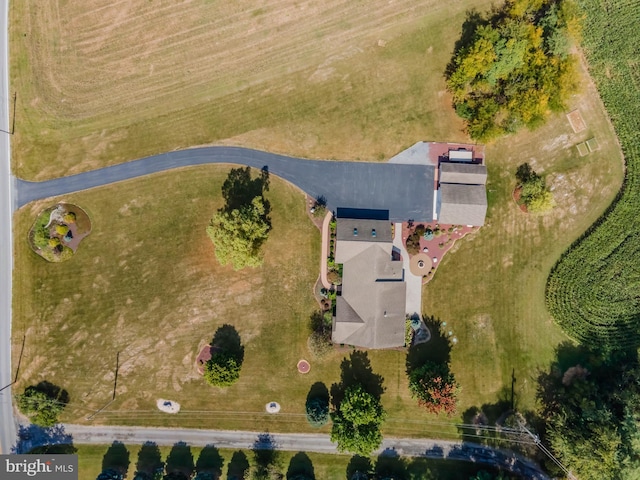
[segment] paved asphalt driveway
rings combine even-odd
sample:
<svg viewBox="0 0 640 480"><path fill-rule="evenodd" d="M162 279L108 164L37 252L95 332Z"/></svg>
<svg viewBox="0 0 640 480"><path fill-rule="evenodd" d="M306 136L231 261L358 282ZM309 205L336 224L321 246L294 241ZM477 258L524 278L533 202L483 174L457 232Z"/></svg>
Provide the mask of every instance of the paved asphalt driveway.
<svg viewBox="0 0 640 480"><path fill-rule="evenodd" d="M306 160L238 147L204 147L166 153L71 176L43 182L29 182L17 179L17 209L33 200L60 195L179 167L219 163L246 165L260 169L267 166L269 172L297 186L312 197L325 196L329 210L335 210L339 207L351 208L388 209L390 221L403 221L409 219L426 222L432 220L433 204L434 167L425 165L411 165L380 163Z"/></svg>

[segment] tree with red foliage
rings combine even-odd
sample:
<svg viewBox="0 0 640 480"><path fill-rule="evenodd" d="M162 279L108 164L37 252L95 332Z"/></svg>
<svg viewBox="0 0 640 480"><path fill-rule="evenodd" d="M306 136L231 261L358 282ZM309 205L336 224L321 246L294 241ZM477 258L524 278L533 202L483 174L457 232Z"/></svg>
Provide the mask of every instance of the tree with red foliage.
<svg viewBox="0 0 640 480"><path fill-rule="evenodd" d="M421 366L409 372L409 388L413 398L417 399L420 405L425 407L431 413L445 413L448 415L455 413L456 407L458 386L453 375L450 371L447 363L438 363L427 361Z"/></svg>

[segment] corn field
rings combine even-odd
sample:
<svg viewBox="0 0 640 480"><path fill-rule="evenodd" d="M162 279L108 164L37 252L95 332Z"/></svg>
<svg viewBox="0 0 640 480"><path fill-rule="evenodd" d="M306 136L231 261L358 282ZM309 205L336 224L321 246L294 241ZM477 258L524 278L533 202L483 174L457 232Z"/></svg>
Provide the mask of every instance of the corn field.
<svg viewBox="0 0 640 480"><path fill-rule="evenodd" d="M626 168L623 186L613 203L598 221L587 230L563 255L554 267L547 281L546 298L548 309L560 326L572 337L588 344L609 349L636 348L640 346L640 0L579 0L580 11L584 14L582 45L589 64L590 71L613 123L624 153Z"/></svg>

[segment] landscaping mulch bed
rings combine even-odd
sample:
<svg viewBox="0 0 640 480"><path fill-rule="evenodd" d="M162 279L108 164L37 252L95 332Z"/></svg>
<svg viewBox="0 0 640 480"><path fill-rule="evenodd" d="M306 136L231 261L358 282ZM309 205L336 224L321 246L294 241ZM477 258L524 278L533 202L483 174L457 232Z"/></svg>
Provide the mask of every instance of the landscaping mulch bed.
<svg viewBox="0 0 640 480"><path fill-rule="evenodd" d="M456 241L471 233L477 231L480 227L457 226L440 224L436 221L426 223L424 222L416 223L410 228L408 222L402 223L402 237L405 248L407 239L413 232L418 225L424 225L426 229L430 229L435 232L436 226L440 227L441 234L433 237L433 239L427 241L424 237L420 237L419 254L426 254L430 259L432 264L430 269L423 278L423 283L427 283L432 278L445 254L452 248Z"/></svg>
<svg viewBox="0 0 640 480"><path fill-rule="evenodd" d="M213 347L209 344L206 344L200 351L197 357L196 362L196 366L199 374L204 376L204 366L211 358L213 352L217 351L218 347Z"/></svg>
<svg viewBox="0 0 640 480"><path fill-rule="evenodd" d="M522 188L523 187L519 186L514 189L512 196L515 203L517 205L521 212L525 213L529 213L526 205L527 204L521 203L521 194Z"/></svg>

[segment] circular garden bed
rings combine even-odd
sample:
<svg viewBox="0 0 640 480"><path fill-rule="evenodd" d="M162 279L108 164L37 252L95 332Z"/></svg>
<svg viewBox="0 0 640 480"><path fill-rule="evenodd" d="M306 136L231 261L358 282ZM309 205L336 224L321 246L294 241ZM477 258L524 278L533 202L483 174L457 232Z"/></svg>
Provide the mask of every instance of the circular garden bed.
<svg viewBox="0 0 640 480"><path fill-rule="evenodd" d="M50 262L61 262L70 259L76 251L82 239L91 233L91 222L86 212L76 205L64 203L59 203L42 211L29 231L28 238L29 243L34 252Z"/></svg>

